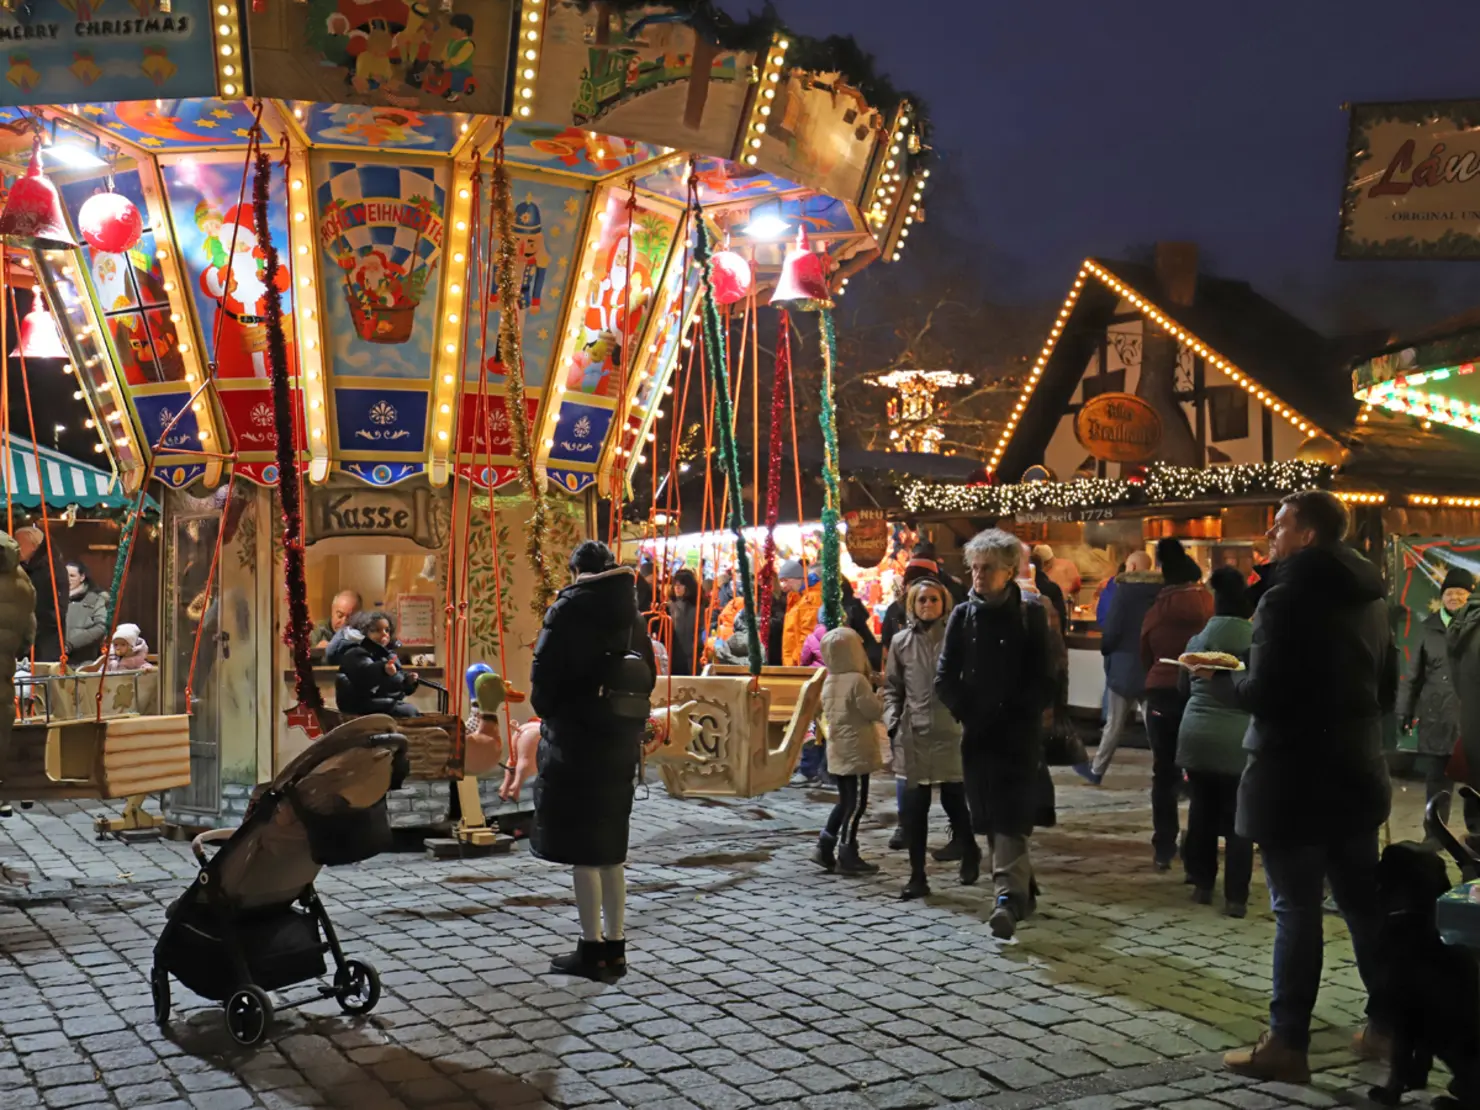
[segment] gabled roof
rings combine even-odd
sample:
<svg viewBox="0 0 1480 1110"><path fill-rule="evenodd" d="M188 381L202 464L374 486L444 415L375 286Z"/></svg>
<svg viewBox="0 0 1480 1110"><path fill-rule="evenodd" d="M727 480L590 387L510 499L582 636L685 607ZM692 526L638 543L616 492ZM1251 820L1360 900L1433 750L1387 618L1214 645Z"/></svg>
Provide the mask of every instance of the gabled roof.
<svg viewBox="0 0 1480 1110"><path fill-rule="evenodd" d="M988 462L993 472L1013 476L1040 460L1102 335L1122 300L1128 300L1141 314L1191 346L1207 361L1304 433L1340 438L1353 426L1359 406L1351 394L1343 344L1329 340L1253 290L1249 283L1199 275L1192 306L1175 305L1163 297L1153 266L1091 258L1084 263L1022 391L1015 412Z"/></svg>

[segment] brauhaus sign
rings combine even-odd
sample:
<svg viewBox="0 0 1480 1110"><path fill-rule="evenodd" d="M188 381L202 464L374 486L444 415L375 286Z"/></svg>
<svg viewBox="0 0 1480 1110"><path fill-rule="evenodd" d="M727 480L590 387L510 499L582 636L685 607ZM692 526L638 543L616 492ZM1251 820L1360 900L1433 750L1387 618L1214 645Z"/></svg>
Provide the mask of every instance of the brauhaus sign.
<svg viewBox="0 0 1480 1110"><path fill-rule="evenodd" d="M1480 257L1480 100L1358 104L1351 108L1347 174L1338 253L1343 258L1447 259Z"/></svg>
<svg viewBox="0 0 1480 1110"><path fill-rule="evenodd" d="M1147 462L1154 459L1161 444L1162 432L1161 419L1151 404L1136 395L1124 393L1106 393L1094 397L1080 408L1075 420L1075 434L1080 444L1096 458L1107 461L1131 463Z"/></svg>

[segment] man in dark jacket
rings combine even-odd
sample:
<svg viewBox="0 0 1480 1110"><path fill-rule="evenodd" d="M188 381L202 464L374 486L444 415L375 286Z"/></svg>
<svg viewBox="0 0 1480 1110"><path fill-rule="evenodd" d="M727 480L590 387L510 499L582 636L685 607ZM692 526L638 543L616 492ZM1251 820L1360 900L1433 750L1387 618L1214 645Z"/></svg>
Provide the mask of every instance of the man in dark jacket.
<svg viewBox="0 0 1480 1110"><path fill-rule="evenodd" d="M1248 758L1238 794L1236 831L1260 846L1276 919L1270 1028L1254 1048L1225 1055L1228 1070L1265 1081L1308 1083L1310 1022L1320 983L1323 944L1323 886L1326 879L1349 928L1359 972L1370 991L1381 912L1377 899L1378 832L1390 812L1391 792L1382 745L1383 719L1395 707L1398 667L1381 577L1376 567L1343 543L1350 520L1342 501L1326 491L1305 491L1284 498L1268 538L1279 569L1256 610L1247 672L1199 672L1220 702L1252 714L1244 745ZM1369 1002L1369 1024L1355 1046L1364 1055L1378 1055L1384 1041Z"/></svg>
<svg viewBox="0 0 1480 1110"><path fill-rule="evenodd" d="M948 621L935 681L937 697L963 727L962 752L966 792L975 832L987 834L993 857L995 901L989 924L995 936L1005 939L1014 936L1016 924L1032 912L1033 871L1028 848L1038 803L1044 713L1054 704L1058 679L1054 640L1041 598L1025 598L1015 581L1022 555L1021 541L1006 532L990 528L968 542L964 551L974 586L966 601L954 609Z"/></svg>
<svg viewBox="0 0 1480 1110"><path fill-rule="evenodd" d="M619 714L617 705L603 693L622 657L635 652L647 666L647 692L656 684L656 668L651 643L639 617L633 567L619 567L606 545L588 540L576 548L568 564L575 582L561 590L545 615L532 662L530 703L541 722L530 846L534 855L549 862L572 865L582 936L575 952L551 961L552 972L598 979L625 970L625 865L634 792L646 722Z"/></svg>
<svg viewBox="0 0 1480 1110"><path fill-rule="evenodd" d="M1105 663L1107 698L1106 720L1093 763L1076 765L1073 769L1093 785L1099 785L1108 769L1125 728L1145 694L1146 671L1141 660L1141 633L1143 621L1165 583L1160 572L1153 570L1150 556L1144 551L1136 551L1127 556L1125 572L1116 578L1107 616L1101 627L1101 650Z"/></svg>
<svg viewBox="0 0 1480 1110"><path fill-rule="evenodd" d="M1472 594L1466 605L1456 613L1448 628L1446 648L1450 676L1459 701L1459 741L1447 771L1474 788L1480 788L1480 594ZM1480 808L1466 801L1465 813L1472 844L1480 851Z"/></svg>
<svg viewBox="0 0 1480 1110"><path fill-rule="evenodd" d="M68 581L64 564L55 560L49 565L46 555L47 548L42 530L33 524L16 529L14 538L20 549L21 565L32 583L36 597L36 630L34 644L34 658L41 663L61 661L63 641L61 631L65 626L69 600Z"/></svg>

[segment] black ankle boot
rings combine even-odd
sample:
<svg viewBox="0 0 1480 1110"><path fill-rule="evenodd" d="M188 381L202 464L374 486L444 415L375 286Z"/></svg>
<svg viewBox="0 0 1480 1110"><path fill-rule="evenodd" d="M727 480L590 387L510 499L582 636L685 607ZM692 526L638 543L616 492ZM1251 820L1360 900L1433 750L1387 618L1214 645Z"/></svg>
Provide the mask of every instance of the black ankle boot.
<svg viewBox="0 0 1480 1110"><path fill-rule="evenodd" d="M836 846L836 837L824 830L819 836L818 842L812 856L812 861L829 873L833 872L837 865Z"/></svg>
<svg viewBox="0 0 1480 1110"><path fill-rule="evenodd" d="M844 844L838 852L837 867L837 872L845 876L861 876L875 873L879 871L879 866L861 859L856 841Z"/></svg>
<svg viewBox="0 0 1480 1110"><path fill-rule="evenodd" d="M550 969L552 973L578 976L598 982L605 973L607 965L605 959L606 943L602 941L592 941L580 940L575 952L568 955L552 959Z"/></svg>
<svg viewBox="0 0 1480 1110"><path fill-rule="evenodd" d="M952 838L944 845L932 852L932 856L935 861L944 863L961 861L967 853L966 840L958 835L953 834Z"/></svg>
<svg viewBox="0 0 1480 1110"><path fill-rule="evenodd" d="M625 954L625 938L614 940L608 940L604 942L604 953L605 973L607 977L612 979L619 978L625 975L627 971L627 962Z"/></svg>
<svg viewBox="0 0 1480 1110"><path fill-rule="evenodd" d="M959 878L962 885L973 885L977 882L980 875L980 869L982 854L973 837L969 837L963 843L963 852L959 868Z"/></svg>
<svg viewBox="0 0 1480 1110"><path fill-rule="evenodd" d="M931 893L926 876L923 872L912 873L908 882L902 890L900 896L901 900L912 900L926 897Z"/></svg>

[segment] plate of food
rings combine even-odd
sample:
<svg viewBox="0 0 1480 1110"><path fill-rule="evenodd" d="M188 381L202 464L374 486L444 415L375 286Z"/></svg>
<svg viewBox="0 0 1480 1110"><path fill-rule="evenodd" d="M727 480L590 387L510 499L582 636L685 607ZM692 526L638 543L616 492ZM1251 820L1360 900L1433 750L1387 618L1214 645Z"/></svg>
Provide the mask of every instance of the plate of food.
<svg viewBox="0 0 1480 1110"><path fill-rule="evenodd" d="M1238 672L1246 670L1245 665L1236 655L1220 652L1196 652L1182 654L1176 659L1161 659L1160 662L1183 667L1190 670L1205 670Z"/></svg>

